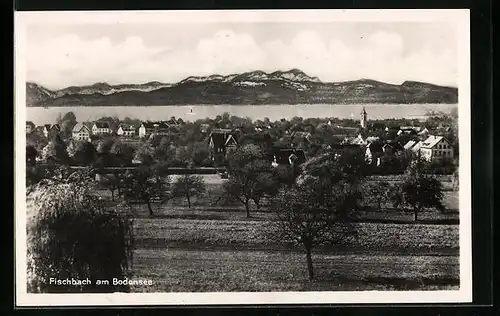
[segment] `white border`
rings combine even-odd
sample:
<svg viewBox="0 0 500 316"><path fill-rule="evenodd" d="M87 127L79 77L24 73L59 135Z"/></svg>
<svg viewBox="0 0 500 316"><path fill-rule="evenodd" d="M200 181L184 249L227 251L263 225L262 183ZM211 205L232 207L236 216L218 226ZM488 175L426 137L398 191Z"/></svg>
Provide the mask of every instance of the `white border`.
<svg viewBox="0 0 500 316"><path fill-rule="evenodd" d="M45 12L15 12L15 135L15 195L16 303L17 307L40 306L76 306L85 305L106 306L129 305L203 305L250 304L255 305L278 304L351 304L374 303L447 303L472 302L471 214L470 99L470 29L469 10L253 10L205 11L119 11L105 12L101 11ZM460 290L454 291L370 291L348 292L269 292L207 293L146 293L112 294L26 294L26 257L25 168L25 144L26 140L24 131L25 113L25 28L27 24L56 24L159 23L283 22L342 22L360 22L396 22L424 22L436 21L456 23L458 27L459 67L459 128L460 150L460 189L459 193L460 213Z"/></svg>

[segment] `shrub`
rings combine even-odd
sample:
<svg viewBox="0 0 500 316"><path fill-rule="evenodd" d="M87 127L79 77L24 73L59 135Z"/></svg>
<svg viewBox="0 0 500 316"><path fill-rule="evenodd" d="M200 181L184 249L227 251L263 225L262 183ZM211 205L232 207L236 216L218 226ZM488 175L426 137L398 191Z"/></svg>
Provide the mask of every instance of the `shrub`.
<svg viewBox="0 0 500 316"><path fill-rule="evenodd" d="M34 192L28 196L27 205L27 217L28 292L34 293L75 292L129 292L128 286L113 285L112 279L117 278L121 280L131 276L129 270L132 257L132 222L125 216L116 211L104 208L99 198L91 195L87 185L83 182L49 182L38 186ZM67 279L81 280L90 279L91 285L56 285L51 282L51 278L62 280ZM96 280L108 280L110 285L96 285Z"/></svg>

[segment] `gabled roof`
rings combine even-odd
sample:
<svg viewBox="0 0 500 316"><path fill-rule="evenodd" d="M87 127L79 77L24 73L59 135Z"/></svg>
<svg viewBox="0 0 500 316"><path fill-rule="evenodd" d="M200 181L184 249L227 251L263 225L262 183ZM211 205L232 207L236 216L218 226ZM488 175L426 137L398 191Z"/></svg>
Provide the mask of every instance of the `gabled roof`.
<svg viewBox="0 0 500 316"><path fill-rule="evenodd" d="M109 126L108 122L95 122L94 125L98 128L109 128Z"/></svg>
<svg viewBox="0 0 500 316"><path fill-rule="evenodd" d="M404 145L404 149L410 149L416 145L418 143L415 141L411 140L409 141Z"/></svg>
<svg viewBox="0 0 500 316"><path fill-rule="evenodd" d="M51 125L52 124L45 124L44 123L43 128L48 131L49 129L50 131Z"/></svg>
<svg viewBox="0 0 500 316"><path fill-rule="evenodd" d="M135 127L131 125L127 124L120 124L119 128L120 128L124 131L135 131Z"/></svg>
<svg viewBox="0 0 500 316"><path fill-rule="evenodd" d="M165 129L169 128L169 126L167 122L165 121L144 121L146 122L142 122L141 126L142 125L147 129L152 129L156 127L156 128Z"/></svg>
<svg viewBox="0 0 500 316"><path fill-rule="evenodd" d="M366 148L369 149L371 153L382 153L383 151L383 149L382 144L378 143L379 142L375 142L367 145Z"/></svg>
<svg viewBox="0 0 500 316"><path fill-rule="evenodd" d="M427 138L427 139L423 141L421 147L424 148L432 148L436 145L442 140L444 140L448 143L450 142L445 138L442 136L432 136L432 135Z"/></svg>
<svg viewBox="0 0 500 316"><path fill-rule="evenodd" d="M72 131L73 133L77 133L81 131L82 129L86 129L88 133L90 130L87 126L82 123L78 123L73 127Z"/></svg>
<svg viewBox="0 0 500 316"><path fill-rule="evenodd" d="M403 146L397 142L388 142L383 145L383 147L385 147L389 146L395 150L403 150Z"/></svg>
<svg viewBox="0 0 500 316"><path fill-rule="evenodd" d="M29 126L35 127L35 124L31 121L26 121L26 125L31 125Z"/></svg>
<svg viewBox="0 0 500 316"><path fill-rule="evenodd" d="M227 145L231 142L234 141L237 145L236 132L230 129L213 129L209 136L209 140L213 143L213 146L219 148L223 147Z"/></svg>

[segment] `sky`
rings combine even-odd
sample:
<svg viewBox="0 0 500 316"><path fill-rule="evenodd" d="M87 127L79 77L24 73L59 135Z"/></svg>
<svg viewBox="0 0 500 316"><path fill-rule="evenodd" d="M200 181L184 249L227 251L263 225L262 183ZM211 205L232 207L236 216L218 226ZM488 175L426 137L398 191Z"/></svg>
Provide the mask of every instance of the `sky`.
<svg viewBox="0 0 500 316"><path fill-rule="evenodd" d="M302 23L285 22L225 23L164 23L136 24L118 23L102 25L95 24L29 25L26 30L26 55L27 79L51 89L59 89L74 85L87 85L99 82L106 82L110 84L141 83L156 81L167 83L177 82L189 76L202 76L216 74L226 75L256 70L269 72L297 68L309 75L318 77L322 82L333 82L355 80L364 78L399 84L407 80L422 81L441 85L458 86L458 73L457 30L455 25L442 22L345 22Z"/></svg>

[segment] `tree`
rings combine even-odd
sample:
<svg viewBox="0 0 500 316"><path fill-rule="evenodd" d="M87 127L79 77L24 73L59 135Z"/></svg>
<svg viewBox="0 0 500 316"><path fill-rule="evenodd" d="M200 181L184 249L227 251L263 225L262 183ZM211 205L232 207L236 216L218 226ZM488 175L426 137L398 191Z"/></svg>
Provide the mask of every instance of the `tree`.
<svg viewBox="0 0 500 316"><path fill-rule="evenodd" d="M35 164L38 153L34 146L30 146L32 145L27 145L26 148L26 163L27 165L31 165Z"/></svg>
<svg viewBox="0 0 500 316"><path fill-rule="evenodd" d="M109 138L104 138L106 139L101 139L98 143L97 148L97 152L101 154L105 154L109 153L114 143L113 139Z"/></svg>
<svg viewBox="0 0 500 316"><path fill-rule="evenodd" d="M47 162L52 161L57 163L64 164L68 163L69 159L68 155L66 151L66 146L64 142L61 138L57 136L52 139L42 150L42 159Z"/></svg>
<svg viewBox="0 0 500 316"><path fill-rule="evenodd" d="M115 172L111 174L102 174L102 177L100 183L107 189L111 192L113 203L115 200L115 196L114 192L118 189L118 195L122 194L120 193L120 187L122 183L122 177L120 173L119 172Z"/></svg>
<svg viewBox="0 0 500 316"><path fill-rule="evenodd" d="M135 149L132 145L119 141L115 141L117 142L114 142L110 149L110 153L113 154L123 162L123 164L130 164L132 161L134 157Z"/></svg>
<svg viewBox="0 0 500 316"><path fill-rule="evenodd" d="M444 205L442 204L443 194L443 190L441 182L433 175L425 173L425 169L426 164L423 160L417 159L407 168L403 179L403 183L393 197L393 202L395 206L407 206L413 209L415 223L418 219L418 214L422 209L435 207L439 210L444 210Z"/></svg>
<svg viewBox="0 0 500 316"><path fill-rule="evenodd" d="M132 261L133 247L132 222L127 215L116 210L104 207L101 200L92 193L87 183L78 178L78 181L55 182L48 179L46 183L39 183L36 188L27 198L27 242L28 292L34 293L103 292L130 291L128 286L112 284L104 285L96 284L97 280L123 279L131 276L130 265ZM78 280L90 279L91 283L86 285L78 284L60 285L49 282L49 278L64 279L68 278Z"/></svg>
<svg viewBox="0 0 500 316"><path fill-rule="evenodd" d="M177 178L173 185L172 195L176 197L185 197L188 203L188 207L191 208L191 197L201 194L206 190L204 181L202 177L197 175L186 174L181 176Z"/></svg>
<svg viewBox="0 0 500 316"><path fill-rule="evenodd" d="M245 207L247 217L250 217L250 202L253 198L257 198L258 191L264 187L263 181L267 179L263 174L272 174L270 163L265 157L263 153L258 146L251 144L240 147L229 154L228 161L228 180L223 184L224 192L228 195L240 201Z"/></svg>
<svg viewBox="0 0 500 316"><path fill-rule="evenodd" d="M154 149L150 146L148 144L144 144L144 145L137 148L134 155L134 159L141 162L141 163L145 165L149 165L153 163L153 159Z"/></svg>
<svg viewBox="0 0 500 316"><path fill-rule="evenodd" d="M170 187L170 178L166 175L164 167L160 164L156 164L154 165L143 165L133 170L130 170L125 173L123 180L124 184L124 188L121 193L125 196L126 199L131 199L147 205L150 216L154 215L151 203L157 199L163 202L170 197L169 191Z"/></svg>
<svg viewBox="0 0 500 316"><path fill-rule="evenodd" d="M97 158L97 152L93 144L89 142L84 141L82 142L78 142L74 151L73 157L72 157L74 162L79 165L89 165L93 163Z"/></svg>
<svg viewBox="0 0 500 316"><path fill-rule="evenodd" d="M349 220L350 213L356 209L359 195L354 185L341 180L334 184L327 179L309 176L301 182L289 188L283 188L272 201L271 208L275 214L274 229L270 234L275 240L302 247L305 251L308 275L311 281L314 277L312 257L312 250L317 247L337 244L350 237L354 236L356 232L354 227Z"/></svg>
<svg viewBox="0 0 500 316"><path fill-rule="evenodd" d="M371 203L376 203L379 213L381 210L381 205L391 199L393 188L389 182L385 181L377 181L375 182L370 182L366 184L364 190L365 194L365 198Z"/></svg>

